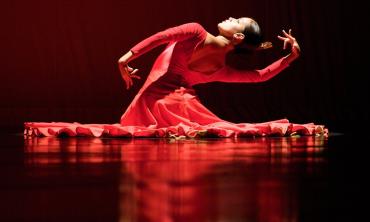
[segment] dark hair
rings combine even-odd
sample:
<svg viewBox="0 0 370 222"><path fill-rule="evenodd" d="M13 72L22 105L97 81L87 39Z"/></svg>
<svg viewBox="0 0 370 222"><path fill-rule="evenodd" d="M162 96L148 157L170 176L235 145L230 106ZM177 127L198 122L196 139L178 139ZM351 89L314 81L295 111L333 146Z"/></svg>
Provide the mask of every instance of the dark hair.
<svg viewBox="0 0 370 222"><path fill-rule="evenodd" d="M263 36L260 27L256 21L252 19L251 18L251 22L247 25L242 33L243 33L245 37L241 43L235 46L235 52L240 53L251 53L255 51L255 50L266 49L272 47L272 46L271 42L263 42Z"/></svg>

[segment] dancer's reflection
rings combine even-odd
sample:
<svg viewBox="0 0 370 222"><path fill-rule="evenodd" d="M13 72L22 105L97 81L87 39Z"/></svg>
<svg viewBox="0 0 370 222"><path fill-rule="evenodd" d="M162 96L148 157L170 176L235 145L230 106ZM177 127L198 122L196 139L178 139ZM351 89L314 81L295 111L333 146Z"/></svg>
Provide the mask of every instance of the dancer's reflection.
<svg viewBox="0 0 370 222"><path fill-rule="evenodd" d="M27 155L26 164L52 163L65 164L78 163L83 164L117 162L121 163L121 172L119 188L120 193L119 208L121 221L239 221L243 220L260 221L296 221L299 213L299 190L297 186L298 175L310 173L313 169L322 167L325 163L323 155L326 145L325 137L272 138L213 140L169 140L161 139L157 140L137 139L130 140L98 139L86 140L72 139L60 140L49 137L30 141L25 147Z"/></svg>

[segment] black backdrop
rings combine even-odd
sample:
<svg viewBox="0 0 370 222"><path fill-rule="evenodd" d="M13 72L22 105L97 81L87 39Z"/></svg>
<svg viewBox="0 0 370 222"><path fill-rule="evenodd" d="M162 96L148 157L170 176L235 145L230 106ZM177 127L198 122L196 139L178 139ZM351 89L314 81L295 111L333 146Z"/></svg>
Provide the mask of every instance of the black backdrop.
<svg viewBox="0 0 370 222"><path fill-rule="evenodd" d="M348 132L361 123L366 123L368 119L368 98L369 90L367 78L368 72L366 54L368 47L365 21L369 12L355 1L309 1L287 0L278 1L266 0L236 0L228 2L208 0L198 1L190 0L184 1L162 0L155 1L97 0L8 0L2 2L1 25L1 43L0 126L2 130L21 130L25 121L59 121L87 123L118 123L121 115L140 88L162 46L133 61L131 65L140 69L140 74L143 78L129 91L125 90L117 65L117 59L139 41L152 34L166 28L188 22L200 22L210 33L217 34L217 23L230 16L234 17L247 16L255 18L262 28L266 38L274 43L275 47L249 61L257 65L266 64L286 54L282 49L282 42L275 37L284 29L292 29L302 48L302 56L287 69L268 82L253 85L248 84L212 83L195 86L200 98L207 107L224 119L236 122L259 122L282 118L288 118L293 122L303 123L310 122L327 125L331 131Z"/></svg>

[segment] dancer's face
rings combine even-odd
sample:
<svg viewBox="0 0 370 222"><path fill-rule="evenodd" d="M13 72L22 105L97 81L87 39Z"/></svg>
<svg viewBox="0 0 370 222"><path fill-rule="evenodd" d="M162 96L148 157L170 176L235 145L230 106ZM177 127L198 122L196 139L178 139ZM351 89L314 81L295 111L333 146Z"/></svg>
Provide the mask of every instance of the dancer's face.
<svg viewBox="0 0 370 222"><path fill-rule="evenodd" d="M231 17L230 18L223 21L218 24L218 28L220 35L230 38L236 33L242 33L247 25L254 21L250 18L244 17L236 19Z"/></svg>

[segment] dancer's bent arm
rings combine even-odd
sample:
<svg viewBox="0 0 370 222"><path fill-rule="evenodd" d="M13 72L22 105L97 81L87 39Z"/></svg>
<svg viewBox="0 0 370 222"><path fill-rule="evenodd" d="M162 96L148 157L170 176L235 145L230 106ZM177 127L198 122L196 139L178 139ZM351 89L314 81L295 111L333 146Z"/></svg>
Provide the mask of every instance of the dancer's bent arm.
<svg viewBox="0 0 370 222"><path fill-rule="evenodd" d="M205 31L201 25L197 23L188 23L179 26L173 27L157 33L145 39L137 44L132 48L118 60L119 69L122 77L126 84L126 89L129 89L133 84L132 78L141 79L137 74L138 69L133 69L127 64L134 59L156 47L162 44L168 43L174 41L182 41L194 37L201 38Z"/></svg>
<svg viewBox="0 0 370 222"><path fill-rule="evenodd" d="M291 51L289 54L274 62L265 68L257 70L237 70L227 66L223 72L219 72L215 75L210 77L209 81L228 82L241 82L246 83L263 82L269 80L275 76L287 67L296 59L300 56L300 48L298 43L291 33L291 30L289 30L289 34L283 30L284 37L280 36L277 37L284 42L283 50L289 45L291 46Z"/></svg>

